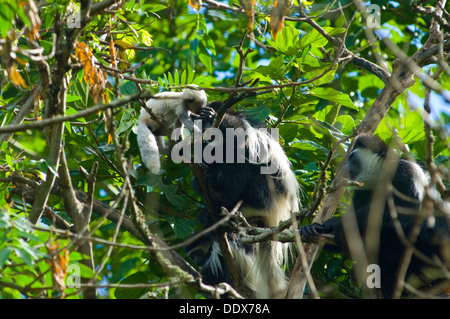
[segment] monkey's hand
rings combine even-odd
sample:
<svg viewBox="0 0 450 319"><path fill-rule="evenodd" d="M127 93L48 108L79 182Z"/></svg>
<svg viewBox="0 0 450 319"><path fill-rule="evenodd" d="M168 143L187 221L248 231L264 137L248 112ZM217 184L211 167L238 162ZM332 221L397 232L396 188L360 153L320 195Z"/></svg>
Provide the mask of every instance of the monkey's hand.
<svg viewBox="0 0 450 319"><path fill-rule="evenodd" d="M302 237L307 238L321 234L329 233L322 224L314 223L313 224L307 225L304 226L300 228L299 232Z"/></svg>
<svg viewBox="0 0 450 319"><path fill-rule="evenodd" d="M216 114L215 110L211 107L204 107L200 109L199 114L191 114L191 116L193 119L193 120L197 119L202 120L204 128L206 124L207 125L212 125L216 116Z"/></svg>
<svg viewBox="0 0 450 319"><path fill-rule="evenodd" d="M335 232L337 228L338 229L340 224L340 220L338 218L334 217L327 220L322 224L316 223L314 223L301 227L299 231L301 236L303 236L306 238L313 236L316 236L320 234L329 234Z"/></svg>

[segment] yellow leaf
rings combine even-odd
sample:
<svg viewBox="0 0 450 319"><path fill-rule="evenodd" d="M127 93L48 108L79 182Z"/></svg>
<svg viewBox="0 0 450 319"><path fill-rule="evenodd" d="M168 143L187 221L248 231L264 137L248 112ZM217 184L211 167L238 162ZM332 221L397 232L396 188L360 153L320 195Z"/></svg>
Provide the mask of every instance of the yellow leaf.
<svg viewBox="0 0 450 319"><path fill-rule="evenodd" d="M108 93L106 92L102 94L102 98L104 103L109 104L110 102L110 97Z"/></svg>
<svg viewBox="0 0 450 319"><path fill-rule="evenodd" d="M108 134L108 138L107 145L108 145L112 142L113 138L111 134L109 132Z"/></svg>
<svg viewBox="0 0 450 319"><path fill-rule="evenodd" d="M306 6L309 6L313 4L314 2L314 0L309 1L305 0L302 0L302 4Z"/></svg>
<svg viewBox="0 0 450 319"><path fill-rule="evenodd" d="M116 62L117 57L117 53L115 49L113 40L111 40L109 46L112 63L112 65L115 69L117 66L117 60Z"/></svg>
<svg viewBox="0 0 450 319"><path fill-rule="evenodd" d="M25 89L27 86L24 80L21 75L18 71L16 67L16 65L12 65L8 70L9 76L12 82L16 85L18 85Z"/></svg>
<svg viewBox="0 0 450 319"><path fill-rule="evenodd" d="M119 49L118 53L118 57L122 60L128 62L127 56L127 52L121 49ZM128 67L127 64L123 63L124 62L119 62L119 64L120 68L125 69L129 68ZM134 52L134 50L131 51Z"/></svg>
<svg viewBox="0 0 450 319"><path fill-rule="evenodd" d="M148 31L141 29L143 30L138 31L139 37L140 42L141 42L148 47L150 47L152 44L152 37Z"/></svg>
<svg viewBox="0 0 450 319"><path fill-rule="evenodd" d="M124 37L120 40L116 40L115 42L119 47L118 53L118 57L126 61L131 60L135 57L135 53L134 46L130 41L129 39ZM122 68L127 68L127 66L126 66ZM123 62L122 65L123 67Z"/></svg>
<svg viewBox="0 0 450 319"><path fill-rule="evenodd" d="M200 0L190 0L188 1L190 6L194 9L198 11L201 7L202 5L202 1Z"/></svg>
<svg viewBox="0 0 450 319"><path fill-rule="evenodd" d="M21 65L25 67L28 65L28 64L29 63L24 60L18 57L16 57L15 60L17 62Z"/></svg>
<svg viewBox="0 0 450 319"><path fill-rule="evenodd" d="M122 49L124 50L129 49L133 49L134 47L134 45L128 42L121 40L116 40L115 43L117 45Z"/></svg>

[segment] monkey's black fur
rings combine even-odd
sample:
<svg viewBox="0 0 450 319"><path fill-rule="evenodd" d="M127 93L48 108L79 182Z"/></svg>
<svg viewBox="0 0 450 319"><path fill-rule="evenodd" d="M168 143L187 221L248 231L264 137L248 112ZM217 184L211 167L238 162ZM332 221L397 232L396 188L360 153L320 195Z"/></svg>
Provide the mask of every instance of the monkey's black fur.
<svg viewBox="0 0 450 319"><path fill-rule="evenodd" d="M362 176L362 182L368 182L368 186L355 190L353 196L353 207L357 221L361 238L365 239L367 225L367 220L372 202L380 199L374 197L373 181L380 182L379 178L382 173L381 168L386 159L388 147L382 140L372 135L363 135L356 140L347 165L350 179L356 181ZM400 158L392 180L394 189L404 195L397 194L394 190L392 195L398 214L398 219L407 238L415 225L417 216L420 212L424 188L427 182L426 175L419 166L405 159ZM381 288L384 298L391 298L397 278L397 273L406 246L400 240L386 200L384 205L379 241L379 247L378 264L381 270ZM445 245L440 244L450 239L450 231L448 222L444 216L436 214L434 226L428 225L426 221L420 226L420 231L416 241L415 246L419 251L429 257L437 256L443 261ZM301 228L300 232L302 236L308 236L320 233L334 233L336 244L346 253L351 242L347 242L343 228L341 218L335 217L321 224L312 224ZM415 274L422 276L421 272L424 268L429 266L426 262L415 255L413 255L406 275ZM381 181L386 183L390 181Z"/></svg>
<svg viewBox="0 0 450 319"><path fill-rule="evenodd" d="M261 164L251 163L247 160L243 163L239 163L237 159L236 144L236 138L234 144L234 157L232 163L225 162L221 163L201 163L206 169L206 180L209 187L209 194L218 206L222 206L231 211L241 199L243 201L242 206L249 206L258 209L268 209L272 200L272 195L267 182L266 176L260 173ZM264 124L240 112L228 110L219 126L219 128L225 138L227 128L245 128L244 121L250 124L253 128L257 129L266 127ZM210 128L215 118L215 112L220 106L222 102L213 102L201 110L199 118L202 119L202 125L203 129ZM277 191L285 192L282 183L275 178L276 187ZM222 146L223 157L226 158L227 154L227 149L225 143ZM248 150L246 149L244 154L249 157ZM205 145L213 141L215 140L205 142Z"/></svg>
<svg viewBox="0 0 450 319"><path fill-rule="evenodd" d="M204 169L208 195L217 207L225 207L229 212L242 200L241 211L247 219L256 226L267 227L272 227L277 225L279 221L289 218L291 210L298 210L298 185L294 175L290 168L290 164L281 148L275 152L273 148L279 147L278 142L268 135L256 133L260 128L266 128L265 124L259 122L240 112L228 110L218 128L221 132L224 139L222 142L212 139L204 142L203 147L214 145L216 151L220 148L224 157L224 162L201 163ZM249 245L241 245L234 234L228 234L228 240L243 277L248 281L247 287L254 291L256 297L271 298L284 296L287 284L280 266L280 243L265 243ZM216 284L222 281L229 281L230 277L219 248L213 234L208 234L188 247L189 254L192 258L201 268L204 281L210 284ZM258 142L268 143L269 154L268 161L256 162L248 161L251 154L248 144L238 146L237 137L233 136L233 144L227 134L227 129L235 129L252 130L254 142L257 136ZM212 102L209 106L201 110L196 118L201 119L203 129L210 128L215 119L216 111L221 106L221 102ZM280 167L274 174L261 174L261 167L271 165L273 160ZM200 214L205 227L212 225L210 216L207 211ZM245 161L239 162L237 154L238 147L244 147ZM225 160L229 151L235 152L231 162ZM229 145L234 145L232 151Z"/></svg>

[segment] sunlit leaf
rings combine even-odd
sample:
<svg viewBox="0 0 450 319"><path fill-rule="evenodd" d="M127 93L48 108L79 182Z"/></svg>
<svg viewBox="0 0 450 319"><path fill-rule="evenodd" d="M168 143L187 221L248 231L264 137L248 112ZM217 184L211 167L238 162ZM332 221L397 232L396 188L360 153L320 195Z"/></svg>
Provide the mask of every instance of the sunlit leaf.
<svg viewBox="0 0 450 319"><path fill-rule="evenodd" d="M310 91L312 95L329 101L338 103L345 106L355 109L356 109L355 105L354 104L350 98L349 95L329 87L317 87Z"/></svg>
<svg viewBox="0 0 450 319"><path fill-rule="evenodd" d="M198 11L201 7L202 5L202 1L200 0L189 0L188 2L190 6L194 9Z"/></svg>
<svg viewBox="0 0 450 319"><path fill-rule="evenodd" d="M143 29L142 29L138 31L139 39L139 41L148 47L150 47L152 44L152 38L151 34L147 31Z"/></svg>

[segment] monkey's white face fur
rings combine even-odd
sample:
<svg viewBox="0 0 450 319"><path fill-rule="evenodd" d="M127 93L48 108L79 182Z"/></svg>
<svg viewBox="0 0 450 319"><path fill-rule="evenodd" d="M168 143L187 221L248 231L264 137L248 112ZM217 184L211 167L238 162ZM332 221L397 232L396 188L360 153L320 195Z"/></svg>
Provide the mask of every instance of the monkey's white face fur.
<svg viewBox="0 0 450 319"><path fill-rule="evenodd" d="M350 178L355 181L363 183L363 187L367 189L374 189L383 174L383 167L385 159L380 155L366 148L355 148L350 154L349 161L347 165L348 166ZM429 176L417 163L402 160L403 166L405 169L405 163L407 168L411 173L415 190L415 194L420 199L422 199L424 195L424 188L429 182ZM393 161L391 165L399 165L398 161Z"/></svg>
<svg viewBox="0 0 450 319"><path fill-rule="evenodd" d="M382 171L383 161L384 160L380 155L375 153L368 149L364 148L357 148L350 153L349 161L348 165L350 177L352 180L357 181L363 183L365 188L370 189L375 188L377 182Z"/></svg>
<svg viewBox="0 0 450 319"><path fill-rule="evenodd" d="M159 136L158 141L153 133L161 128L161 120L169 128L173 128L178 119L191 131L195 131L195 126L190 116L190 113L197 113L202 107L206 106L207 98L204 91L186 89L181 92L163 92L157 94L147 102L147 106L160 121L156 120L142 107L138 123L137 140L140 150L143 163L152 173L157 174L160 170L159 148L164 148L164 139Z"/></svg>
<svg viewBox="0 0 450 319"><path fill-rule="evenodd" d="M148 109L149 107L155 115L163 120L168 127L172 126L178 119L182 120L183 124L187 126L190 130L192 125L183 122L184 121L192 122L192 120L187 118L190 113L197 113L202 107L206 106L207 98L204 91L199 91L186 89L181 92L164 92L156 94L154 97L147 102ZM158 122L156 121L143 109L141 112L140 120L153 131L157 130L160 126Z"/></svg>

